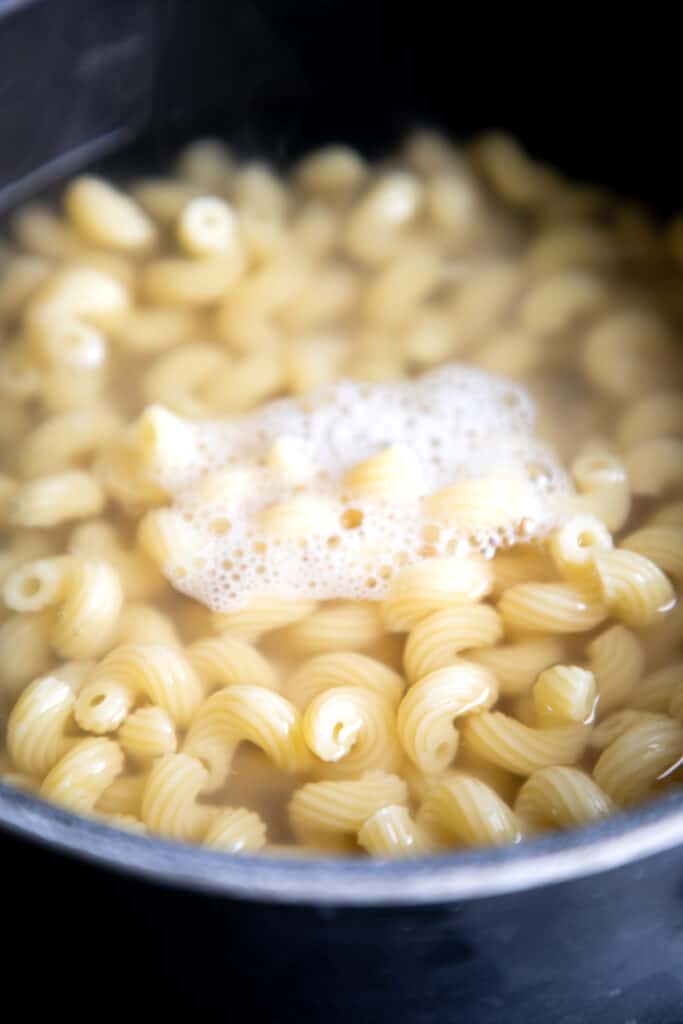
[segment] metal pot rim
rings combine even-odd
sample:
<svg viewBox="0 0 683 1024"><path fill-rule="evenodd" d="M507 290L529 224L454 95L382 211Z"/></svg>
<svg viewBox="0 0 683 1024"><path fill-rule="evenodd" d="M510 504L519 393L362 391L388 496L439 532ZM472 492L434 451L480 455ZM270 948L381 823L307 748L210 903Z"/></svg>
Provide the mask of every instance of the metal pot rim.
<svg viewBox="0 0 683 1024"><path fill-rule="evenodd" d="M282 903L348 905L418 905L479 898L539 887L603 872L683 845L683 793L672 794L596 825L563 833L554 833L511 847L465 851L407 861L378 861L358 859L230 855L114 829L99 821L81 817L7 786L0 785L0 827L63 853L69 853L103 866L170 886L248 900Z"/></svg>

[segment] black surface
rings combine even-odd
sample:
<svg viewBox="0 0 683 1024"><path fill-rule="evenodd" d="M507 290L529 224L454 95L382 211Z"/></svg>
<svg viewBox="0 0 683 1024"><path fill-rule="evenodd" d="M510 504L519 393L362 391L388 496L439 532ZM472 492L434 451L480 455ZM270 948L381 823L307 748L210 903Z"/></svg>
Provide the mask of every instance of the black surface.
<svg viewBox="0 0 683 1024"><path fill-rule="evenodd" d="M671 18L641 5L599 24L597 7L556 6L533 10L424 2L403 10L397 3L330 0L49 0L0 4L0 205L7 204L87 160L119 148L144 132L138 155L161 167L179 140L206 131L222 133L246 152L266 152L281 162L320 140L348 139L375 153L395 141L405 127L428 121L463 137L473 130L505 126L540 154L579 176L607 182L667 210L680 200L683 161L679 139L680 37ZM523 1024L680 1024L683 1020L683 863L678 851L600 876L533 891L437 908L345 910L264 906L156 888L2 836L4 985L32 1014L68 1010L78 1019L112 1010L136 1020L145 1011L170 1019L208 1009L215 1019L234 1021L396 1021L402 1024Z"/></svg>

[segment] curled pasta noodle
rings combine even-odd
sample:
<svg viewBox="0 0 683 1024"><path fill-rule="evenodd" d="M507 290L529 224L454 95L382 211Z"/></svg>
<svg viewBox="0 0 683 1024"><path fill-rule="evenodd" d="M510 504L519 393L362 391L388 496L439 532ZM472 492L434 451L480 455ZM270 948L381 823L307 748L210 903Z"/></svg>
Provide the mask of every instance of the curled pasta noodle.
<svg viewBox="0 0 683 1024"><path fill-rule="evenodd" d="M364 650L382 638L383 630L377 603L370 601L344 601L319 608L281 633L281 643L286 651L306 656L330 651L347 650Z"/></svg>
<svg viewBox="0 0 683 1024"><path fill-rule="evenodd" d="M152 644L132 644L113 649L94 669L89 681L79 694L75 711L76 720L84 730L96 733L113 732L121 725L138 699L143 697L167 711L175 723L181 727L187 725L202 699L203 691L200 681L188 660L178 648Z"/></svg>
<svg viewBox="0 0 683 1024"><path fill-rule="evenodd" d="M530 485L515 476L503 476L458 481L424 499L426 512L435 519L456 524L467 531L507 528L515 524L524 524L534 507Z"/></svg>
<svg viewBox="0 0 683 1024"><path fill-rule="evenodd" d="M397 776L381 772L366 772L361 778L352 780L336 780L307 783L294 792L289 805L289 819L295 833L305 835L310 832L317 833L338 833L355 835L369 817L385 806L406 805L408 796L405 782Z"/></svg>
<svg viewBox="0 0 683 1024"><path fill-rule="evenodd" d="M273 689L278 689L279 682L273 667L265 657L247 642L239 637L227 632L219 636L201 639L186 649L187 656L203 683L206 690L232 685L247 684Z"/></svg>
<svg viewBox="0 0 683 1024"><path fill-rule="evenodd" d="M135 250L151 245L155 239L155 228L152 222L132 198L116 189L106 181L92 176L81 176L73 181L66 190L64 200L67 216L82 236L98 245L126 250Z"/></svg>
<svg viewBox="0 0 683 1024"><path fill-rule="evenodd" d="M14 763L20 771L34 777L43 778L76 740L67 736L67 729L72 720L75 697L74 688L56 672L35 680L22 692L9 717L7 725L7 749Z"/></svg>
<svg viewBox="0 0 683 1024"><path fill-rule="evenodd" d="M595 313L605 304L607 292L604 284L597 275L573 269L557 270L542 276L531 285L520 305L518 314L521 325L528 330L540 332L552 332L568 327L572 322Z"/></svg>
<svg viewBox="0 0 683 1024"><path fill-rule="evenodd" d="M298 162L295 171L295 184L304 192L318 194L328 199L344 199L359 186L368 173L366 164L361 155L349 147L340 145L330 145L313 151Z"/></svg>
<svg viewBox="0 0 683 1024"><path fill-rule="evenodd" d="M555 531L550 540L550 550L561 576L566 579L589 583L593 579L595 559L598 554L612 549L613 543L611 535L603 523L594 516L585 515L573 517L561 527Z"/></svg>
<svg viewBox="0 0 683 1024"><path fill-rule="evenodd" d="M320 694L335 687L358 687L376 694L394 706L398 705L405 688L405 679L381 662L362 654L351 651L342 651L322 654L305 661L287 681L287 695L298 708L305 709L312 700Z"/></svg>
<svg viewBox="0 0 683 1024"><path fill-rule="evenodd" d="M120 747L113 740L102 738L90 738L78 741L51 769L41 784L40 795L69 809L80 813L91 812L104 792L123 770L124 758Z"/></svg>
<svg viewBox="0 0 683 1024"><path fill-rule="evenodd" d="M151 705L134 710L126 719L119 730L117 738L121 748L126 755L135 761L146 762L165 755L175 753L177 746L177 738L174 722L162 707Z"/></svg>
<svg viewBox="0 0 683 1024"><path fill-rule="evenodd" d="M189 255L203 257L229 252L239 247L239 235L236 215L231 206L223 199L213 196L194 197L184 206L179 216L176 227L177 238L181 246Z"/></svg>
<svg viewBox="0 0 683 1024"><path fill-rule="evenodd" d="M49 613L29 613L13 615L0 625L0 694L9 701L15 700L27 684L47 671L51 662L49 636L51 617Z"/></svg>
<svg viewBox="0 0 683 1024"><path fill-rule="evenodd" d="M538 769L555 765L571 765L579 760L587 744L590 733L590 727L580 724L546 728L532 728L501 712L485 712L469 717L463 726L463 738L469 750L481 757L517 775L529 775Z"/></svg>
<svg viewBox="0 0 683 1024"><path fill-rule="evenodd" d="M591 733L589 748L596 750L603 750L625 733L635 726L667 717L654 712L633 710L629 708L623 708L609 715L595 726Z"/></svg>
<svg viewBox="0 0 683 1024"><path fill-rule="evenodd" d="M502 623L497 612L486 604L453 606L434 613L421 620L409 633L404 651L403 662L408 679L414 681L457 660L457 655L464 650L496 645L502 637Z"/></svg>
<svg viewBox="0 0 683 1024"><path fill-rule="evenodd" d="M97 801L96 809L107 816L118 815L131 816L139 820L141 814L142 800L147 778L147 774L119 774L104 791Z"/></svg>
<svg viewBox="0 0 683 1024"><path fill-rule="evenodd" d="M124 605L120 614L112 641L113 647L135 644L149 644L169 646L180 645L180 638L171 619L151 605L138 602L129 602Z"/></svg>
<svg viewBox="0 0 683 1024"><path fill-rule="evenodd" d="M257 596L247 607L238 611L225 613L218 612L213 614L212 623L214 630L219 633L226 632L233 633L249 641L254 641L271 632L304 620L311 616L316 607L315 602L303 600L290 600L272 595Z"/></svg>
<svg viewBox="0 0 683 1024"><path fill-rule="evenodd" d="M494 585L492 593L496 598L512 586L532 580L540 582L555 580L557 576L554 565L544 549L524 545L510 551L498 551L491 564L494 574Z"/></svg>
<svg viewBox="0 0 683 1024"><path fill-rule="evenodd" d="M683 757L683 726L669 718L662 717L635 725L622 734L603 751L595 766L593 774L596 782L614 801L618 806L628 807L646 798L652 791L658 780L662 779Z"/></svg>
<svg viewBox="0 0 683 1024"><path fill-rule="evenodd" d="M343 234L343 246L351 256L365 264L376 265L385 261L395 252L403 229L416 215L422 199L422 188L417 178L405 172L396 172L383 175L377 179L370 189L354 203L347 217Z"/></svg>
<svg viewBox="0 0 683 1024"><path fill-rule="evenodd" d="M675 592L666 575L650 560L632 551L620 549L604 553L596 559L596 567L600 577L606 603L613 615L629 626L636 628L647 626L656 621L663 613L672 608L675 602Z"/></svg>
<svg viewBox="0 0 683 1024"><path fill-rule="evenodd" d="M408 690L399 706L397 720L398 735L404 750L413 762L425 773L434 773L445 770L452 761L458 749L459 735L453 723L456 718L483 712L494 704L498 697L498 684L492 673L480 666L462 660L424 676Z"/></svg>
<svg viewBox="0 0 683 1024"><path fill-rule="evenodd" d="M591 592L575 585L555 583L531 583L516 584L504 592L498 603L498 608L506 628L513 630L556 633L562 634L590 631L602 622L608 613L606 607L595 600Z"/></svg>
<svg viewBox="0 0 683 1024"><path fill-rule="evenodd" d="M657 712L666 712L674 693L683 680L683 661L678 661L650 674L643 679L629 697L629 706L636 709Z"/></svg>
<svg viewBox="0 0 683 1024"><path fill-rule="evenodd" d="M597 713L600 718L627 699L642 676L645 665L645 656L642 644L635 634L622 625L616 625L610 627L592 640L586 649L590 667L596 682L598 697Z"/></svg>
<svg viewBox="0 0 683 1024"><path fill-rule="evenodd" d="M218 370L225 366L227 357L224 351L217 346L193 342L179 346L158 356L144 375L142 385L146 399L150 402L162 404L182 415L193 416L208 415L209 404L201 396L201 389Z"/></svg>
<svg viewBox="0 0 683 1024"><path fill-rule="evenodd" d="M630 405L618 421L616 432L617 439L622 449L631 449L642 443L666 437L683 435L683 395L675 392L659 392L652 395L648 395Z"/></svg>
<svg viewBox="0 0 683 1024"><path fill-rule="evenodd" d="M7 519L11 525L29 527L52 527L68 521L97 515L104 506L104 494L98 481L90 474L80 470L71 470L41 477L35 480L21 484L9 504Z"/></svg>
<svg viewBox="0 0 683 1024"><path fill-rule="evenodd" d="M198 758L209 767L210 774L205 785L212 789L219 788L226 779L235 752L240 743L248 741L258 746L275 765L283 771L294 773L304 771L312 765L312 758L304 739L300 714L293 704L272 690L250 685L232 685L215 693L204 702L192 722L183 746L184 752Z"/></svg>
<svg viewBox="0 0 683 1024"><path fill-rule="evenodd" d="M69 540L69 551L73 556L91 560L103 560L109 562L117 573L127 601L138 602L156 596L166 585L164 578L150 559L141 551L134 548L130 549L123 544L116 529L106 522L96 520L80 524L74 529Z"/></svg>
<svg viewBox="0 0 683 1024"><path fill-rule="evenodd" d="M142 272L140 283L142 293L151 303L175 305L192 308L207 306L219 301L235 286L243 272L244 262L240 249L235 248L230 251L211 256L194 258L166 257L153 260L146 264Z"/></svg>
<svg viewBox="0 0 683 1024"><path fill-rule="evenodd" d="M600 821L616 811L613 802L585 772L569 766L551 766L534 772L522 785L514 805L516 815L535 828L570 828Z"/></svg>
<svg viewBox="0 0 683 1024"><path fill-rule="evenodd" d="M166 350L189 341L197 326L196 316L192 311L166 306L146 306L133 308L121 315L111 327L109 332L120 349L137 354L152 354Z"/></svg>
<svg viewBox="0 0 683 1024"><path fill-rule="evenodd" d="M572 475L580 492L579 496L568 502L569 508L577 514L589 514L602 521L609 531L616 532L626 523L631 507L631 493L627 470L624 462L605 449L597 448L576 456L571 465Z"/></svg>
<svg viewBox="0 0 683 1024"><path fill-rule="evenodd" d="M475 603L487 595L492 589L494 576L491 565L482 558L442 558L428 559L403 569L392 583L388 597L382 604L381 613L385 628L391 632L407 632L429 614L453 604Z"/></svg>
<svg viewBox="0 0 683 1024"><path fill-rule="evenodd" d="M525 830L521 821L493 789L480 780L462 773L453 773L439 780L429 789L418 814L418 822L450 845L461 843L466 846L497 845L520 842Z"/></svg>
<svg viewBox="0 0 683 1024"><path fill-rule="evenodd" d="M266 842L266 826L258 814L245 808L223 808L215 815L202 839L202 845L229 853L246 853L255 852L263 848Z"/></svg>
<svg viewBox="0 0 683 1024"><path fill-rule="evenodd" d="M490 670L497 678L501 696L515 696L529 691L541 671L563 661L566 654L565 646L558 638L540 635L508 644L469 650L467 654L468 660L475 662Z"/></svg>
<svg viewBox="0 0 683 1024"><path fill-rule="evenodd" d="M642 528L624 538L620 543L620 548L634 552L654 563L664 572L677 579L683 578L683 526L650 525Z"/></svg>
<svg viewBox="0 0 683 1024"><path fill-rule="evenodd" d="M596 687L593 673L577 666L557 665L542 672L533 687L533 698L537 724L542 727L572 723L583 723L592 720L596 699Z"/></svg>
<svg viewBox="0 0 683 1024"><path fill-rule="evenodd" d="M6 604L18 611L39 612L54 605L59 605L49 632L50 643L62 657L78 659L89 658L105 651L113 636L123 602L123 593L117 573L108 563L83 560L66 555L24 564L6 579L3 592Z"/></svg>
<svg viewBox="0 0 683 1024"><path fill-rule="evenodd" d="M199 760L184 753L175 753L161 758L154 764L145 781L140 810L142 821L154 833L169 838L187 841L198 841L204 835L211 820L212 809L198 805L197 798L206 785L208 772Z"/></svg>
<svg viewBox="0 0 683 1024"><path fill-rule="evenodd" d="M683 603L679 599L675 606L670 610L653 625L639 631L639 636L643 645L648 669L653 671L665 666L674 658L678 658L683 648Z"/></svg>
<svg viewBox="0 0 683 1024"><path fill-rule="evenodd" d="M173 182L173 186L187 188L191 186L204 192L208 189L219 191L229 185L234 169L234 162L229 149L221 140L209 138L203 138L184 146L176 162L176 168L181 181Z"/></svg>
<svg viewBox="0 0 683 1024"><path fill-rule="evenodd" d="M358 844L372 856L380 858L407 858L423 856L435 852L439 846L430 836L427 831L412 818L407 808L400 805L389 805L379 809L366 820L359 830L357 838Z"/></svg>
<svg viewBox="0 0 683 1024"><path fill-rule="evenodd" d="M85 320L105 327L115 317L126 311L130 302L129 292L125 285L110 275L94 268L73 266L60 269L49 276L32 297L26 312L26 319L31 327L71 318Z"/></svg>
<svg viewBox="0 0 683 1024"><path fill-rule="evenodd" d="M672 362L672 340L669 329L661 319L651 313L623 309L608 314L591 329L585 339L581 358L584 372L592 385L609 397L624 401L636 398L645 391L666 386Z"/></svg>
<svg viewBox="0 0 683 1024"><path fill-rule="evenodd" d="M346 485L355 492L375 500L396 501L413 500L420 495L423 486L421 468L415 455L407 446L394 445L383 450L363 462L356 464L347 474L345 480Z"/></svg>
<svg viewBox="0 0 683 1024"><path fill-rule="evenodd" d="M23 479L37 478L56 470L67 469L77 460L91 453L109 441L121 427L121 421L115 411L103 404L72 410L47 419L23 440L19 454L19 467Z"/></svg>
<svg viewBox="0 0 683 1024"><path fill-rule="evenodd" d="M648 441L643 441L626 452L624 459L633 493L640 496L658 496L673 487L679 486L683 480L683 440L670 438L658 438Z"/></svg>
<svg viewBox="0 0 683 1024"><path fill-rule="evenodd" d="M386 698L357 686L327 688L308 704L302 720L303 736L310 750L323 761L329 763L327 775L332 768L334 776L351 777L363 771L381 768L387 771L398 769L402 758L396 731L394 706Z"/></svg>

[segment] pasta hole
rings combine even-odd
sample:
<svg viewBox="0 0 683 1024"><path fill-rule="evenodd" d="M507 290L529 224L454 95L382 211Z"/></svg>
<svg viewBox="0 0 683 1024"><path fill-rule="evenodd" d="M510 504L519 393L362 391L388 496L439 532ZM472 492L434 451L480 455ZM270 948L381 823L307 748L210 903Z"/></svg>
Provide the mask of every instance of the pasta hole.
<svg viewBox="0 0 683 1024"><path fill-rule="evenodd" d="M100 706L105 702L106 698L106 694L98 694L89 700L89 707L94 708Z"/></svg>
<svg viewBox="0 0 683 1024"><path fill-rule="evenodd" d="M21 592L24 597L30 598L36 596L42 588L42 580L37 576L28 576L22 581L21 588Z"/></svg>

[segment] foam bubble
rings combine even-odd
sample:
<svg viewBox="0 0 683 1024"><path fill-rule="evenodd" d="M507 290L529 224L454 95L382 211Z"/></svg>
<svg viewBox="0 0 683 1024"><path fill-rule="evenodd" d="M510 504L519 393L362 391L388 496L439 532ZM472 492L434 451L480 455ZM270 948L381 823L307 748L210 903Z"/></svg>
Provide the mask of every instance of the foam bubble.
<svg viewBox="0 0 683 1024"><path fill-rule="evenodd" d="M490 558L498 548L543 537L556 523L554 497L572 489L556 453L535 436L535 408L527 392L509 380L453 363L414 380L375 384L343 380L298 399L280 399L239 420L184 421L185 441L155 476L172 497L174 509L197 535L192 560L180 558L163 567L173 586L215 610L228 611L244 606L256 594L273 593L292 598L379 599L386 595L390 579L400 566L431 556L478 551ZM476 481L480 481L494 502L481 511ZM444 491L466 481L473 482L465 488Z"/></svg>

